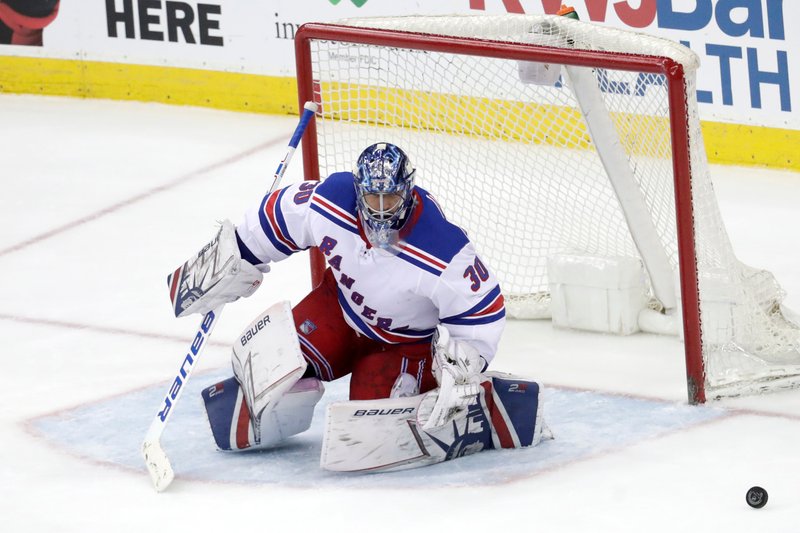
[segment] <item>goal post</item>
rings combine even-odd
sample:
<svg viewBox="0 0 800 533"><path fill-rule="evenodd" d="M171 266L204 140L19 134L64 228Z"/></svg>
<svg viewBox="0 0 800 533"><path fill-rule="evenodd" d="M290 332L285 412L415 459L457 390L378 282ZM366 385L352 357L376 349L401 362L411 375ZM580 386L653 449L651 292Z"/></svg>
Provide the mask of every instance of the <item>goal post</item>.
<svg viewBox="0 0 800 533"><path fill-rule="evenodd" d="M299 102L315 101L321 108L303 143L305 179L323 179L331 172L351 168L361 149L377 141L396 142L407 151L418 170L418 182L445 203L447 216L467 230L497 274L506 296L509 315L524 318L550 318L554 310L552 260L566 255L641 263L647 302L639 322L679 323L684 344L689 403L702 403L709 397L743 394L800 383L800 329L780 311L781 290L769 273L744 266L734 256L715 200L702 139L695 92L697 57L687 48L668 40L551 15L446 16L352 19L333 24L309 23L301 27L295 37ZM312 281L317 284L325 267L321 254L312 254Z"/></svg>

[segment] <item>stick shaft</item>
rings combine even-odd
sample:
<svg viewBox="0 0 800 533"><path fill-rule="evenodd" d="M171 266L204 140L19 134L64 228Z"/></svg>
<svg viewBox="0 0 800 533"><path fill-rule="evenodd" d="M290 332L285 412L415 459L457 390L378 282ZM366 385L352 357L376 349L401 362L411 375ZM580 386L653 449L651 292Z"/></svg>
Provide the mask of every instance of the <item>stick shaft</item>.
<svg viewBox="0 0 800 533"><path fill-rule="evenodd" d="M157 413L149 427L142 445L142 452L156 490L162 491L170 484L174 476L169 460L160 444L160 438L192 373L212 331L218 320L225 305L222 305L204 316L192 343L164 397ZM276 169L268 194L276 190L308 125L314 116L318 106L312 102L306 102L298 124L289 142L286 153Z"/></svg>
<svg viewBox="0 0 800 533"><path fill-rule="evenodd" d="M314 115L317 109L317 104L310 102L306 102L297 127L289 143L287 150L274 175L273 181L268 193L273 192L279 184L299 144L304 132Z"/></svg>

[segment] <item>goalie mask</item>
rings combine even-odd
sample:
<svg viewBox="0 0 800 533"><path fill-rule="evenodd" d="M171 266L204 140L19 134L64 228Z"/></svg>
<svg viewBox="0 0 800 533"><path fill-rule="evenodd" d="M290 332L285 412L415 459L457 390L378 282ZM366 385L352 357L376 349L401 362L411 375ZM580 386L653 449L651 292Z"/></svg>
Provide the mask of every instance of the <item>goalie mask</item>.
<svg viewBox="0 0 800 533"><path fill-rule="evenodd" d="M368 241L377 248L388 249L399 242L399 231L413 208L413 175L415 171L407 155L397 146L387 143L377 143L366 148L359 157L354 172L354 178L358 213Z"/></svg>

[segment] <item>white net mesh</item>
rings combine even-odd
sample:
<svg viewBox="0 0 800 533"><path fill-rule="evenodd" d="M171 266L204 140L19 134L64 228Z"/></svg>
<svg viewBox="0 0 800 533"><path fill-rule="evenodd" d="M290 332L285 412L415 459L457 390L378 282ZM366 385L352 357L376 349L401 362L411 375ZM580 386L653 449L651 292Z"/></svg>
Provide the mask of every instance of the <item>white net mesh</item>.
<svg viewBox="0 0 800 533"><path fill-rule="evenodd" d="M320 176L352 167L362 149L377 141L395 142L409 154L417 170L417 182L440 199L449 218L464 227L499 277L512 316L549 317L547 257L560 253L640 258L640 251L577 101L573 77L557 66L543 70L542 63L412 49L329 40L312 40L312 75L321 112L317 120ZM751 270L736 259L727 237L711 185L693 90L698 58L688 49L671 41L554 16L481 16L413 17L346 20L341 25L529 44L533 55L538 45L668 57L683 65L687 76L692 182L707 394L734 394L792 381L800 372L800 338L797 327L780 314L781 289L768 272ZM652 226L652 241L657 243L671 272L678 272L678 252L668 94L661 75L615 70L599 65L591 75L599 91ZM663 299L654 289L654 300Z"/></svg>

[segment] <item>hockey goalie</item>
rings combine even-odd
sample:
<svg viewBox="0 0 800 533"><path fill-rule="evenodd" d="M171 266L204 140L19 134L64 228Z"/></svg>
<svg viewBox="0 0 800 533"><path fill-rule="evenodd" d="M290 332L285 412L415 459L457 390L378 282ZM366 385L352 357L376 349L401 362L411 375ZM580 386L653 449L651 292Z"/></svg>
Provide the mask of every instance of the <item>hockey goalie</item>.
<svg viewBox="0 0 800 533"><path fill-rule="evenodd" d="M462 229L447 221L432 195L413 183L416 171L405 151L390 143L377 143L363 150L352 172L336 172L323 181L307 181L274 191L247 212L238 226L224 221L215 239L167 278L176 317L206 312L255 292L272 262L316 246L328 263L323 281L292 309L285 301L270 307L244 330L232 349L233 377L203 389L203 400L217 448L227 451L266 448L308 429L324 390L323 384L350 375L349 401L332 403L327 411L320 466L333 471L386 471L437 463L483 450L532 446L549 434L543 420L538 383L520 377L488 372L505 324L504 300L499 284Z"/></svg>

